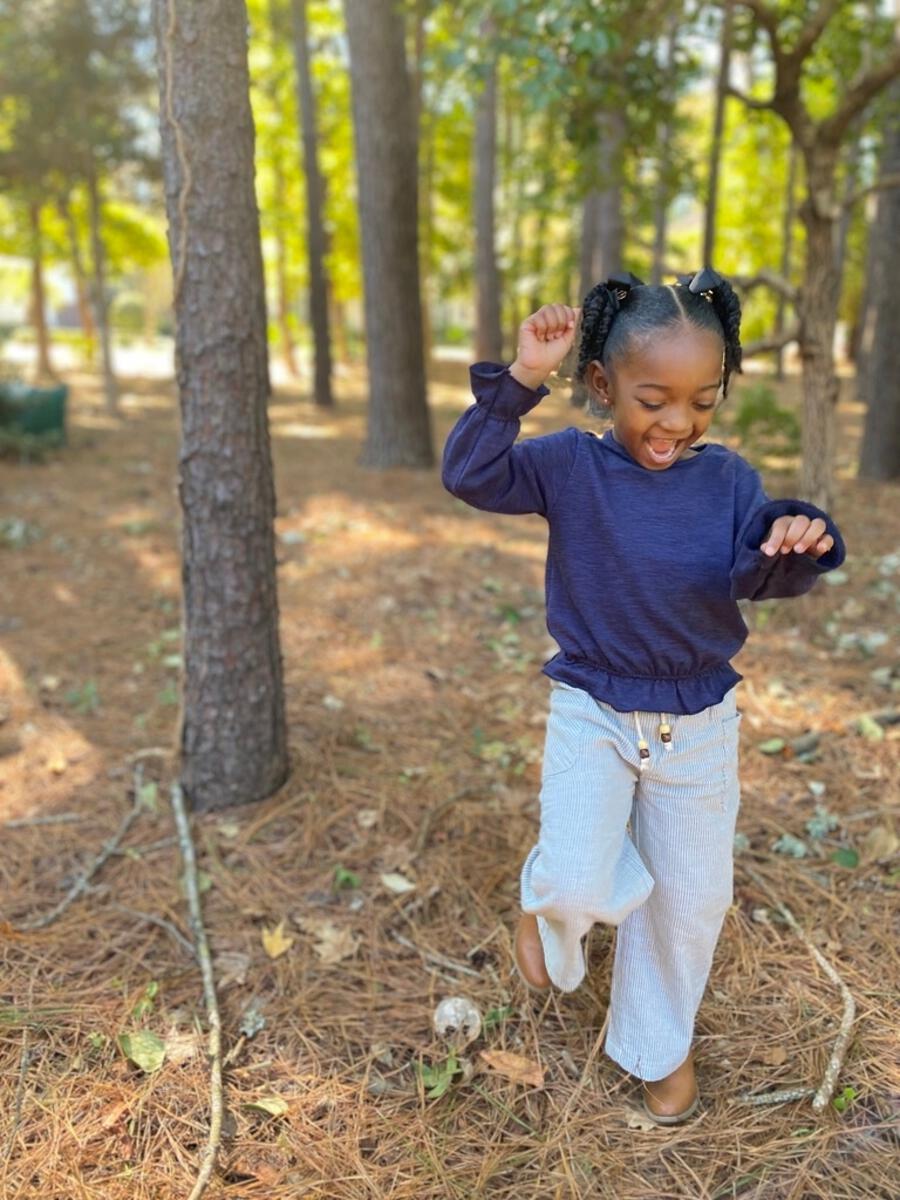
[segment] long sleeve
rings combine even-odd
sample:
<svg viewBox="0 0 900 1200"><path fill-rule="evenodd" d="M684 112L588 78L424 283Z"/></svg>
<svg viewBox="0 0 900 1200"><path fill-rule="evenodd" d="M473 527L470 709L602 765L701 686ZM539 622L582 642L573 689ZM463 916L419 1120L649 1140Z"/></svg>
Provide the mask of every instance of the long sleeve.
<svg viewBox="0 0 900 1200"><path fill-rule="evenodd" d="M546 518L572 472L578 445L578 430L572 427L557 433L516 442L520 429L520 418L536 406L550 390L544 386L532 391L511 376L506 366L481 361L470 368L470 379L475 402L465 411L449 435L443 453L442 480L446 490L478 509L506 513L538 513Z"/></svg>
<svg viewBox="0 0 900 1200"><path fill-rule="evenodd" d="M847 552L841 535L831 517L816 506L798 499L771 500L764 491L759 473L744 462L738 478L736 501L736 534L734 560L731 572L730 594L732 599L748 599L752 601L798 596L809 591L821 575L841 565ZM818 517L825 521L826 531L835 540L832 548L817 560L806 553L798 554L793 551L772 556L765 554L760 548L774 520L785 515L805 515L812 519Z"/></svg>

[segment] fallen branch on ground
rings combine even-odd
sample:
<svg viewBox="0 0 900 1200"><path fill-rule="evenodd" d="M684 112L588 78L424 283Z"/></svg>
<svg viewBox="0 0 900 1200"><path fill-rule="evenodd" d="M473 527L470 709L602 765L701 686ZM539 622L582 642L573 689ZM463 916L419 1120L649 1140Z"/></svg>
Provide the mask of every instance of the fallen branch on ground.
<svg viewBox="0 0 900 1200"><path fill-rule="evenodd" d="M64 912L67 907L85 891L92 878L118 848L131 826L142 810L141 791L142 769L140 764L135 768L133 806L123 819L115 836L107 842L91 864L78 878L63 898L52 910L41 917L30 920L18 927L18 932L29 932L45 928L51 924Z"/></svg>
<svg viewBox="0 0 900 1200"><path fill-rule="evenodd" d="M786 905L773 896L767 885L745 862L742 867L764 893L770 897L774 906L791 928L804 943L826 974L839 988L842 994L844 1005L840 1027L824 1077L812 1103L813 1112L819 1113L824 1110L834 1090L844 1057L856 1011L854 998L839 974L825 958L799 925ZM751 1103L774 1103L781 1099L793 1099L802 1098L812 1093L812 1089L797 1089L783 1093L772 1093L766 1098L754 1098Z"/></svg>
<svg viewBox="0 0 900 1200"><path fill-rule="evenodd" d="M210 1084L210 1126L207 1145L196 1181L187 1200L199 1200L211 1176L220 1144L223 1114L222 1066L221 1053L221 1026L210 950L202 917L194 844L180 786L176 781L171 788L171 797L184 869L184 882L196 955L200 963L209 1028Z"/></svg>

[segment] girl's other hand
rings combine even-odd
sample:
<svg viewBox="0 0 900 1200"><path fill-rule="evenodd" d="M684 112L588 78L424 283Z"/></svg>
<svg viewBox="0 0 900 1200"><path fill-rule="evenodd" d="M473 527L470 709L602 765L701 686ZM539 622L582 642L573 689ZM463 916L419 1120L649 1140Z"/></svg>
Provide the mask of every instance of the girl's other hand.
<svg viewBox="0 0 900 1200"><path fill-rule="evenodd" d="M825 522L820 518L811 519L803 515L785 515L775 520L760 548L766 554L772 556L780 551L784 554L792 550L798 553L807 552L812 558L819 558L834 546L834 540L827 532Z"/></svg>
<svg viewBox="0 0 900 1200"><path fill-rule="evenodd" d="M516 361L510 366L510 373L528 388L535 389L542 384L545 378L559 366L572 346L581 309L562 304L549 304L542 307L524 320L519 329Z"/></svg>

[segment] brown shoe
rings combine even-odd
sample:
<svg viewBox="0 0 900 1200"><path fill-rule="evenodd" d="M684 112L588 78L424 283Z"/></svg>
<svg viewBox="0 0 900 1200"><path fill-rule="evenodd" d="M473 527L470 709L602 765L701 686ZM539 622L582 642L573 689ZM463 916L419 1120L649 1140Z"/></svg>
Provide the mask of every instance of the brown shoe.
<svg viewBox="0 0 900 1200"><path fill-rule="evenodd" d="M695 1111L699 1103L699 1097L693 1063L693 1049L683 1063L663 1079L643 1082L644 1102L644 1112L655 1122L662 1125L672 1125L687 1120Z"/></svg>
<svg viewBox="0 0 900 1200"><path fill-rule="evenodd" d="M514 953L515 963L519 974L530 989L539 992L547 992L552 982L547 972L544 957L543 947L537 925L537 920L534 914L523 913L520 918L516 932L514 944Z"/></svg>

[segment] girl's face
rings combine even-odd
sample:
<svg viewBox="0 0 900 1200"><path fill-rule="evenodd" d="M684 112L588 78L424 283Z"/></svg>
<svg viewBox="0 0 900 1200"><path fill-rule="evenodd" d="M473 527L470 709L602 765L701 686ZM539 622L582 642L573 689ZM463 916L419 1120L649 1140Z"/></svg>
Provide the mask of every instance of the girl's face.
<svg viewBox="0 0 900 1200"><path fill-rule="evenodd" d="M690 446L704 434L711 422L722 380L723 345L720 338L713 332L686 325L633 348L626 358L617 360L607 368L595 360L588 366L587 383L596 400L609 409L613 418L613 436L640 465L655 471L665 470L691 450Z"/></svg>

